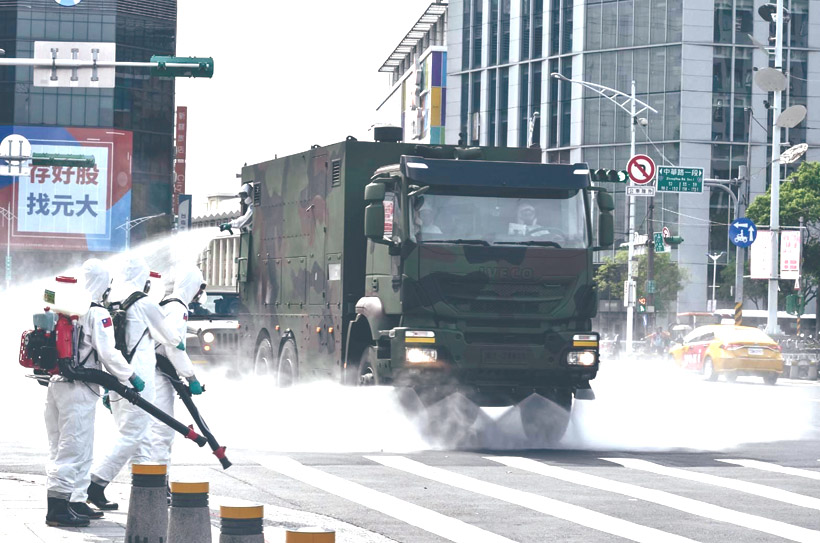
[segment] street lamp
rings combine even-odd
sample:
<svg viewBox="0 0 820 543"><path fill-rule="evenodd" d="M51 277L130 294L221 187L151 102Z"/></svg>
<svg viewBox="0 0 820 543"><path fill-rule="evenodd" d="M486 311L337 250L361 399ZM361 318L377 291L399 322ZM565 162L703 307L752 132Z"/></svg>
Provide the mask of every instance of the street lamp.
<svg viewBox="0 0 820 543"><path fill-rule="evenodd" d="M635 98L636 91L635 80L631 81L631 91L630 95L605 86L576 79L570 79L557 72L552 72L551 77L567 82L577 84L609 100L629 115L631 119L630 128L630 157L635 156L636 152L636 125L646 126L648 120L637 116L648 110L658 114L656 109ZM633 261L634 253L635 209L635 195L629 195L628 216L629 225L628 232L627 298L626 348L628 353L632 351L632 346L634 319L634 302L631 293L634 271Z"/></svg>
<svg viewBox="0 0 820 543"><path fill-rule="evenodd" d="M711 307L711 311L716 311L716 274L717 262L725 253L722 251L718 253L706 253L709 258L713 261L713 275L712 286Z"/></svg>
<svg viewBox="0 0 820 543"><path fill-rule="evenodd" d="M126 244L125 249L127 252L130 248L130 233L133 228L151 219L159 217L166 215L166 213L162 213L153 215L139 218L127 222L120 225L115 228L118 229L124 229L126 236Z"/></svg>
<svg viewBox="0 0 820 543"><path fill-rule="evenodd" d="M18 219L11 210L13 205L9 202L8 208L0 208L0 214L7 222L7 239L6 262L6 272L5 276L6 284L6 290L10 289L11 275L11 264L10 245L10 241L12 226L12 221Z"/></svg>

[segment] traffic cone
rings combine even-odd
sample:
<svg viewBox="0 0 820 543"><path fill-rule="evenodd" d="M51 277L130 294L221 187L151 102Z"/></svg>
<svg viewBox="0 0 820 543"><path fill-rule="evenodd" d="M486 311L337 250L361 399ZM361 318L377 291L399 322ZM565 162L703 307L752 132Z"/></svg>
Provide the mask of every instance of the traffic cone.
<svg viewBox="0 0 820 543"><path fill-rule="evenodd" d="M211 543L211 529L208 502L209 482L171 482L170 486L171 492L171 504L168 524L167 543Z"/></svg>
<svg viewBox="0 0 820 543"><path fill-rule="evenodd" d="M263 528L263 505L242 507L232 506L220 506L221 528L219 543L264 543Z"/></svg>
<svg viewBox="0 0 820 543"><path fill-rule="evenodd" d="M166 476L167 467L163 464L133 464L132 469L132 484L129 503L125 539L126 543L165 543L168 527L168 514Z"/></svg>

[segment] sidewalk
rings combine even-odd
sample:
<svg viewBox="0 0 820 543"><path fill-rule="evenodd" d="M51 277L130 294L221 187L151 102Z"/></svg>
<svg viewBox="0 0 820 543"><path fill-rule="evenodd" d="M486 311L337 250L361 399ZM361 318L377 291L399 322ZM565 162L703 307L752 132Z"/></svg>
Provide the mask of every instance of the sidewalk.
<svg viewBox="0 0 820 543"><path fill-rule="evenodd" d="M105 512L105 518L92 521L90 526L82 528L58 528L50 527L45 524L46 508L45 477L39 476L8 474L0 474L0 541L19 543L77 543L81 542L110 543L120 543L124 541L127 512L127 504L120 503L120 511Z"/></svg>
<svg viewBox="0 0 820 543"><path fill-rule="evenodd" d="M45 520L47 505L45 493L45 476L24 474L0 473L0 543L124 543L127 519L128 503L124 497L130 494L129 484L111 482L120 507L118 511L106 511L104 518L92 521L87 528L58 528L46 526ZM265 525L263 531L265 543L285 543L287 530L307 526L323 526L336 530L336 543L394 543L392 540L358 527L330 518L269 505L265 505ZM211 496L211 528L212 542L217 543L220 539L218 503L234 505L242 505L241 501Z"/></svg>

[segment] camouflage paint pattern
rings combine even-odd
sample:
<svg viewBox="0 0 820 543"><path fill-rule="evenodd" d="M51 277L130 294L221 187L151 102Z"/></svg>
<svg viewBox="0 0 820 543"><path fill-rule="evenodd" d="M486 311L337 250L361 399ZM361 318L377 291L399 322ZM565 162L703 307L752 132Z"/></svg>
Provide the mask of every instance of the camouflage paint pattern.
<svg viewBox="0 0 820 543"><path fill-rule="evenodd" d="M588 332L598 303L592 284L591 249L557 249L544 247L423 245L399 252L364 238L364 189L378 168L399 163L402 155L418 155L415 144L349 141L250 166L242 169L242 181L260 184L251 233L242 233L239 289L242 302L239 319L244 353L252 358L262 338L270 338L275 358L285 341L294 341L298 355L298 380L329 376L338 380L347 379L344 368L358 376L359 360L367 345L377 346L379 382L441 383L452 380L489 390L483 404L493 403L494 392L522 398L537 388L584 386L598 368L568 368L564 361L574 333ZM406 328L435 331L440 358L435 367L408 369L404 359L404 332ZM485 148L482 160L537 163L541 158L538 149ZM452 154L453 146L442 146L442 152Z"/></svg>

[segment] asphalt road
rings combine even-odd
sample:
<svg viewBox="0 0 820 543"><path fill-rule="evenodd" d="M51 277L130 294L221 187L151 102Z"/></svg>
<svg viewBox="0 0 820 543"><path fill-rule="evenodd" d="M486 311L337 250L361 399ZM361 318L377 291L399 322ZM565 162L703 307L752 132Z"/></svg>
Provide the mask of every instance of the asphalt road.
<svg viewBox="0 0 820 543"><path fill-rule="evenodd" d="M558 446L526 442L514 409L487 411L468 432L448 442L426 438L415 423L404 418L387 391L366 391L319 384L278 391L268 381L228 381L219 370L203 373L208 391L199 401L203 414L235 465L224 472L209 452L181 439L175 444L172 480L208 480L211 485L211 504L237 498L266 505L266 523L287 527L314 525L337 530L337 541L468 542L619 541L820 541L820 387L817 382L783 380L771 388L750 377L735 383L707 383L657 362L608 362L595 385L596 401L578 403L567 436ZM22 381L13 406L0 406L14 414L0 443L0 468L5 472L43 474L45 438L40 417L44 388ZM99 408L96 451L104 451L114 436L112 418ZM124 470L110 493L127 493L128 477Z"/></svg>

